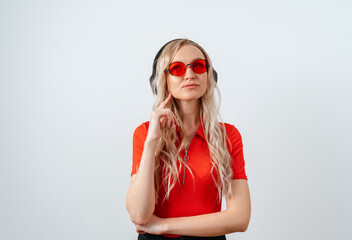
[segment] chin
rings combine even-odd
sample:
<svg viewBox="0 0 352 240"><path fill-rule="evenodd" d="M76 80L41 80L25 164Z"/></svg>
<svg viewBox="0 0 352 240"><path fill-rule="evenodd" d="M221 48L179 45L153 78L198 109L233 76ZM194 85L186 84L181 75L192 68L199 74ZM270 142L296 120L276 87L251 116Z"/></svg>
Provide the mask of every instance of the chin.
<svg viewBox="0 0 352 240"><path fill-rule="evenodd" d="M180 100L193 100L201 98L203 95L204 97L205 92L197 91L192 91L188 92L180 91L182 92L172 93L174 98Z"/></svg>
<svg viewBox="0 0 352 240"><path fill-rule="evenodd" d="M175 98L179 100L184 100L188 101L198 99L202 97L203 95L198 94L194 94L190 95L192 94L189 94L185 95L180 95L176 97Z"/></svg>

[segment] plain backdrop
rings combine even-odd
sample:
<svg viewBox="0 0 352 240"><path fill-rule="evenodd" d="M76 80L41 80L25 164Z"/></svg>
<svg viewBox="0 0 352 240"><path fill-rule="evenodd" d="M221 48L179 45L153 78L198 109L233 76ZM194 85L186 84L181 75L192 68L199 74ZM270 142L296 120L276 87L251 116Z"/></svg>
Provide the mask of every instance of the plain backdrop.
<svg viewBox="0 0 352 240"><path fill-rule="evenodd" d="M137 234L125 207L125 198L129 186L132 163L132 135L137 125L149 120L154 98L149 85L152 63L156 53L164 43L175 38L186 37L202 45L210 56L219 76L218 84L221 95L221 115L223 120L236 126L242 135L248 180L251 194L252 210L250 226L246 232L227 234L228 239L259 240L352 239L351 227L352 217L351 171L352 167L352 109L352 64L351 1L298 0L214 1L207 0L187 1L114 1L72 0L68 1L0 0L0 240L137 239Z"/></svg>

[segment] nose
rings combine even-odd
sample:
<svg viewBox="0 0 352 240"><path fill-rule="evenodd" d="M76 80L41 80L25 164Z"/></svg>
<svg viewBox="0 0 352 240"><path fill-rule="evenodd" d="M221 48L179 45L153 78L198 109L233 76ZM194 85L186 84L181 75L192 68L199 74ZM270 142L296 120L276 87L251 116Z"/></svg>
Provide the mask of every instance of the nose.
<svg viewBox="0 0 352 240"><path fill-rule="evenodd" d="M189 63L186 67L185 79L191 79L189 78L194 79L195 77L195 75L192 68L190 64Z"/></svg>

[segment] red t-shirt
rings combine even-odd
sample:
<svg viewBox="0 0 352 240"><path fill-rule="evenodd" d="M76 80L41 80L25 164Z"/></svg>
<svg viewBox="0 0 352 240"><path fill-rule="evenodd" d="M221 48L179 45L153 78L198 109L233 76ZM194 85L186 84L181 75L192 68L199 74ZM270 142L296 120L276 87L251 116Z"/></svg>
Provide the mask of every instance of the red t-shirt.
<svg viewBox="0 0 352 240"><path fill-rule="evenodd" d="M193 137L188 149L189 159L186 164L191 168L194 176L194 182L191 174L186 167L185 183L182 185L184 170L183 165L179 174L181 184L177 183L171 191L169 199L162 202L165 195L165 190L163 186L160 186L158 204L155 205L154 215L163 218L182 217L199 215L217 212L221 211L221 204L217 200L218 191L210 172L212 165L209 150L204 135L202 124L200 123L198 130ZM232 151L228 143L227 146L228 150L233 159L232 165L233 175L232 179L244 179L248 180L245 170L245 163L243 153L243 148L241 135L235 126L225 123L226 131L232 145ZM144 143L148 133L149 121L143 123L136 128L133 137L133 160L131 176L137 172L141 159L143 151ZM180 237L180 235L172 235L166 234L163 236L172 237ZM179 154L183 158L185 154L184 148ZM163 161L161 161L161 170L163 166ZM177 127L177 132L181 131ZM176 164L178 168L180 163Z"/></svg>

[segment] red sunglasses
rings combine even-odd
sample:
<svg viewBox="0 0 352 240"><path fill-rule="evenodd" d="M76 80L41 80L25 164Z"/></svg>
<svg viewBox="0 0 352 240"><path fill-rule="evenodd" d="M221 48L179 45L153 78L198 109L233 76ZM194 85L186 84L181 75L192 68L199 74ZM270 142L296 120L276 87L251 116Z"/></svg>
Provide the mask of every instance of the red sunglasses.
<svg viewBox="0 0 352 240"><path fill-rule="evenodd" d="M200 74L206 72L209 66L207 61L204 59L198 59L191 63L186 65L184 63L180 62L175 62L170 64L168 68L168 69L165 70L165 72L170 72L170 74L176 76L180 76L184 75L188 66L190 66L193 70L195 73Z"/></svg>

